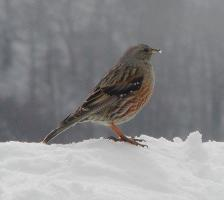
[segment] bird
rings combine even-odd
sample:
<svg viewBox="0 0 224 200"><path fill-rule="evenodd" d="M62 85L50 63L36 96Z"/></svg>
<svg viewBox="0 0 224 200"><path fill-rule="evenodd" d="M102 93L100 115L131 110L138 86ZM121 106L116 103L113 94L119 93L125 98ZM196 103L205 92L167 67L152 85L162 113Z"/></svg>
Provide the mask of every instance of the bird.
<svg viewBox="0 0 224 200"><path fill-rule="evenodd" d="M153 92L155 81L154 69L151 63L150 63L152 55L158 52L161 53L161 50L153 48L146 44L138 44L127 49L126 51L117 62L105 75L93 89L82 104L71 112L65 119L60 122L56 128L49 133L41 142L46 144L51 140L69 128L79 123L88 122L98 123L110 127L117 137L109 137L115 141L120 141L129 143L133 145L145 147L145 145L140 142L144 141L133 137L129 137L124 134L118 126L119 125L128 121L135 117L151 98Z"/></svg>

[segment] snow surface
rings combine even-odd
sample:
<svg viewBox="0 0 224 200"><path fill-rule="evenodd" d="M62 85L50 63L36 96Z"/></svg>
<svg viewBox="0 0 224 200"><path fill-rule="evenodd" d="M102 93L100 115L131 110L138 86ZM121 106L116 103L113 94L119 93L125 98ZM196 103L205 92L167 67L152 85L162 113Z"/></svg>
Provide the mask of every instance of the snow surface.
<svg viewBox="0 0 224 200"><path fill-rule="evenodd" d="M173 142L163 138L157 139L143 135L141 138L145 139L150 148L145 148L133 146L125 143L117 143L102 138L98 139L92 139L77 143L62 145L55 144L49 145L34 143L8 142L4 143L0 143L0 199L5 200L114 200L220 200L224 200L224 143L212 142L202 143L200 132L194 132L189 135L185 142L178 138L174 138Z"/></svg>

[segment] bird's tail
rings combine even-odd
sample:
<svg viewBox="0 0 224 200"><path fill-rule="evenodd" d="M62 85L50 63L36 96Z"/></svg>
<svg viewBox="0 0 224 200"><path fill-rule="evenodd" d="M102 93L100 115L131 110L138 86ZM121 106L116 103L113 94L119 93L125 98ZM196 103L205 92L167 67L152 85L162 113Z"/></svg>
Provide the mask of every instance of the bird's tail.
<svg viewBox="0 0 224 200"><path fill-rule="evenodd" d="M63 120L58 127L50 132L41 142L46 144L51 140L66 130L72 126L76 125L79 121L80 123L81 118L75 116L71 114Z"/></svg>
<svg viewBox="0 0 224 200"><path fill-rule="evenodd" d="M47 144L51 139L55 138L55 137L63 132L68 128L70 127L57 127L57 128L51 131L42 141L42 143L46 143Z"/></svg>

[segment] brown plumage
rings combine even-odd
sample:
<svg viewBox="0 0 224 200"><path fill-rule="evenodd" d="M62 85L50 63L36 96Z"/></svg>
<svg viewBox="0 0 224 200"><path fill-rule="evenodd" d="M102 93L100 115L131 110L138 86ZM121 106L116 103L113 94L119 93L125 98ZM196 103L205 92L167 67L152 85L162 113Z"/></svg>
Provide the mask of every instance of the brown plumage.
<svg viewBox="0 0 224 200"><path fill-rule="evenodd" d="M153 53L160 52L160 50L152 48L144 44L139 44L139 45L129 48L116 64L103 78L92 91L88 98L83 103L80 107L70 114L59 124L58 128L54 129L46 136L42 142L46 143L53 138L75 124L88 121L100 123L111 127L118 137L119 138L115 140L124 141L135 145L146 146L139 143L139 140L126 137L116 125L130 120L138 113L151 97L154 85L154 75L153 66L149 63Z"/></svg>

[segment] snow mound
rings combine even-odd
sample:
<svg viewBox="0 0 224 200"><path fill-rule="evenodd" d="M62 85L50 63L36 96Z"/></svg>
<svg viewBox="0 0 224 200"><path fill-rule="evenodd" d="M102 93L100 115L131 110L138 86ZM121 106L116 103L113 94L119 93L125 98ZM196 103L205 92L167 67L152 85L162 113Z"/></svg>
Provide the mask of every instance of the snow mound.
<svg viewBox="0 0 224 200"><path fill-rule="evenodd" d="M197 200L224 200L224 143L212 142L202 143L200 132L194 132L189 135L185 142L175 137L173 141L169 141L163 138L157 139L143 135L139 138L145 139L150 148L137 147L124 143L117 143L102 138L87 140L79 143L75 143L64 145L47 145L35 143L8 142L4 143L0 143L0 199L9 200L108 200Z"/></svg>

